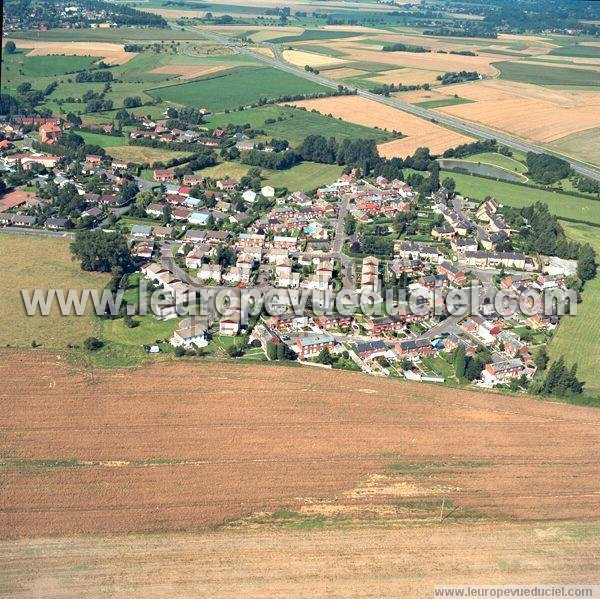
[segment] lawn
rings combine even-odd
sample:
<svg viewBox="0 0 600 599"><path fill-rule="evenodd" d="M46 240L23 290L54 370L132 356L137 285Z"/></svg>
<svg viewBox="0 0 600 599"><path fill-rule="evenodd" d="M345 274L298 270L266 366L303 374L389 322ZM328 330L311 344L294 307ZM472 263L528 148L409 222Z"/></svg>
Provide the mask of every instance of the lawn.
<svg viewBox="0 0 600 599"><path fill-rule="evenodd" d="M564 355L567 362L577 361L579 368L579 378L586 382L586 391L600 391L600 352L598 346L600 335L600 275L592 280L587 282L583 294L583 301L578 306L578 315L563 318L556 331L552 340L549 345L549 352L552 359L557 359L560 355ZM600 236L598 229L577 223L570 223L562 221L563 226L568 237L576 241L591 244L600 256Z"/></svg>
<svg viewBox="0 0 600 599"><path fill-rule="evenodd" d="M472 103L473 101L465 98L457 97L449 97L445 99L434 100L415 103L416 106L422 107L428 109L433 109L448 106L463 104L468 103Z"/></svg>
<svg viewBox="0 0 600 599"><path fill-rule="evenodd" d="M503 62L493 63L500 71L500 79L540 85L575 86L600 86L600 75L597 71L553 66L525 64L515 61Z"/></svg>
<svg viewBox="0 0 600 599"><path fill-rule="evenodd" d="M444 171L442 177L450 175L456 182L456 188L458 192L472 199L481 200L488 196L496 197L500 203L511 206L520 207L528 206L538 201L548 204L549 210L560 218L587 222L593 224L600 225L600 202L595 200L571 196L562 193L536 189L516 184L488 179L456 172Z"/></svg>
<svg viewBox="0 0 600 599"><path fill-rule="evenodd" d="M339 141L346 139L375 139L378 143L393 139L392 134L380 130L345 122L335 118L295 108L272 105L257 108L209 116L209 126L214 127L224 126L229 124L238 125L249 124L255 128L264 130L267 138L287 139L292 146L297 146L309 135L321 135L326 134L327 137L334 137ZM277 121L272 123L265 123L267 119Z"/></svg>
<svg viewBox="0 0 600 599"><path fill-rule="evenodd" d="M269 67L240 67L189 82L176 85L150 89L145 91L150 95L179 104L191 105L216 110L234 109L240 106L252 104L263 98L274 99L289 95L308 94L326 91L325 87L291 74Z"/></svg>
<svg viewBox="0 0 600 599"><path fill-rule="evenodd" d="M109 275L85 272L80 269L79 264L71 259L68 240L57 238L44 238L20 235L0 234L0 270L3 274L3 283L0 289L0 304L2 308L2 324L0 328L0 345L23 346L30 346L33 340L46 348L65 349L68 344L81 344L84 339L94 334L97 322L90 310L83 316L62 316L55 307L48 316L37 315L30 317L25 314L20 289L28 290L53 288L66 290L71 289L81 290L85 288L102 289L109 279Z"/></svg>
<svg viewBox="0 0 600 599"><path fill-rule="evenodd" d="M133 317L134 321L140 324L133 328L127 328L124 324L124 319L107 320L103 321L102 331L102 335L105 340L116 343L120 345L129 345L140 346L146 344L154 344L156 340L160 340L169 339L179 327L179 319L176 318L168 320L157 320L153 315L149 314L145 316L137 316Z"/></svg>
<svg viewBox="0 0 600 599"><path fill-rule="evenodd" d="M525 173L527 169L526 165L513 158L494 152L482 152L484 153L475 154L464 158L465 161L487 164L497 166L518 173Z"/></svg>
<svg viewBox="0 0 600 599"><path fill-rule="evenodd" d="M76 133L83 138L86 143L100 146L104 148L109 148L126 146L128 143L128 138L101 134L85 131L81 131L77 130Z"/></svg>

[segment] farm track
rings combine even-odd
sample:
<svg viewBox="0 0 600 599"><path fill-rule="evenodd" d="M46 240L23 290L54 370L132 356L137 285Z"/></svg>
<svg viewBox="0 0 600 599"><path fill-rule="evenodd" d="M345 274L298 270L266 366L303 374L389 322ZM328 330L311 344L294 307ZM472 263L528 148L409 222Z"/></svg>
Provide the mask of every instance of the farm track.
<svg viewBox="0 0 600 599"><path fill-rule="evenodd" d="M432 518L432 513L397 506L422 502L440 505L443 497L457 507L459 517L545 521L575 519L586 523L598 515L600 467L591 456L600 439L598 410L390 380L373 380L353 373L267 366L247 366L210 362L180 362L123 370L91 370L69 364L59 355L36 351L0 350L0 370L4 388L0 394L0 484L4 493L0 516L0 537L210 529L228 522L288 508L314 518L322 510L325 518L371 521L378 518L390 522Z"/></svg>
<svg viewBox="0 0 600 599"><path fill-rule="evenodd" d="M395 98L387 97L356 88L358 96L410 113L430 121L433 120L440 124L453 128L460 132L489 139L494 139L510 148L525 152L551 153L567 160L575 171L594 180L600 180L600 170L584 162L576 160L562 154L506 134L501 131L468 122L461 119L413 105L405 103ZM275 51L275 59L252 51L249 47L238 45L236 41L215 33L192 27L186 29L199 33L217 43L223 44L241 53L246 54L273 67L288 72L336 90L340 82L320 75L316 75L294 66L284 61L280 52Z"/></svg>

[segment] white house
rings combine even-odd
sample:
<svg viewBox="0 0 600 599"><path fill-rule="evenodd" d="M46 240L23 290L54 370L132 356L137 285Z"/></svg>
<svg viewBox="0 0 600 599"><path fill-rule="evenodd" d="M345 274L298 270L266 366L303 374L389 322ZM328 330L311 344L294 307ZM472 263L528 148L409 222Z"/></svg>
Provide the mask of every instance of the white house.
<svg viewBox="0 0 600 599"><path fill-rule="evenodd" d="M186 328L180 329L175 332L170 340L171 344L176 347L180 347L189 348L193 345L200 348L208 345L208 341L206 337L206 326L203 324L197 324Z"/></svg>
<svg viewBox="0 0 600 599"><path fill-rule="evenodd" d="M266 186L262 187L261 192L261 193L264 197L271 198L275 196L275 189L271 186Z"/></svg>
<svg viewBox="0 0 600 599"><path fill-rule="evenodd" d="M248 203L253 203L256 201L257 193L252 190L246 190L242 195L243 200Z"/></svg>

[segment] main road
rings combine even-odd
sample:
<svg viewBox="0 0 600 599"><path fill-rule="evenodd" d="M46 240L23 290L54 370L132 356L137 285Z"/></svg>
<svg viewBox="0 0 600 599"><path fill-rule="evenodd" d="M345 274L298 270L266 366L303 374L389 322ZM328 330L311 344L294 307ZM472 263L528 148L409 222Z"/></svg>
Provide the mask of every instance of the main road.
<svg viewBox="0 0 600 599"><path fill-rule="evenodd" d="M348 88L356 92L358 96L398 109L428 120L451 127L463 133L489 139L495 139L502 144L514 149L525 152L550 153L568 161L573 170L587 177L600 181L600 169L586 163L555 152L501 132L478 125L453 117L400 101L396 98L379 95L357 88ZM248 55L268 65L304 78L336 90L340 85L339 81L334 80L312 73L288 63L284 60L279 47L273 44L268 45L274 54L274 58L263 55L253 51L248 47L224 36L205 29L187 27L188 30L198 33L215 42L227 46L240 53Z"/></svg>

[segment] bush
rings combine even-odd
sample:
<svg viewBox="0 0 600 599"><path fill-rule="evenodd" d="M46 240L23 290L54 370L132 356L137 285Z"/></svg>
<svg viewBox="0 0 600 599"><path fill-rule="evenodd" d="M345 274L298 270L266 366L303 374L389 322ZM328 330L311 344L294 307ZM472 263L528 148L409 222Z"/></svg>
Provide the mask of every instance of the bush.
<svg viewBox="0 0 600 599"><path fill-rule="evenodd" d="M95 337L89 337L85 339L83 344L85 349L88 351L96 351L103 347L103 342Z"/></svg>

